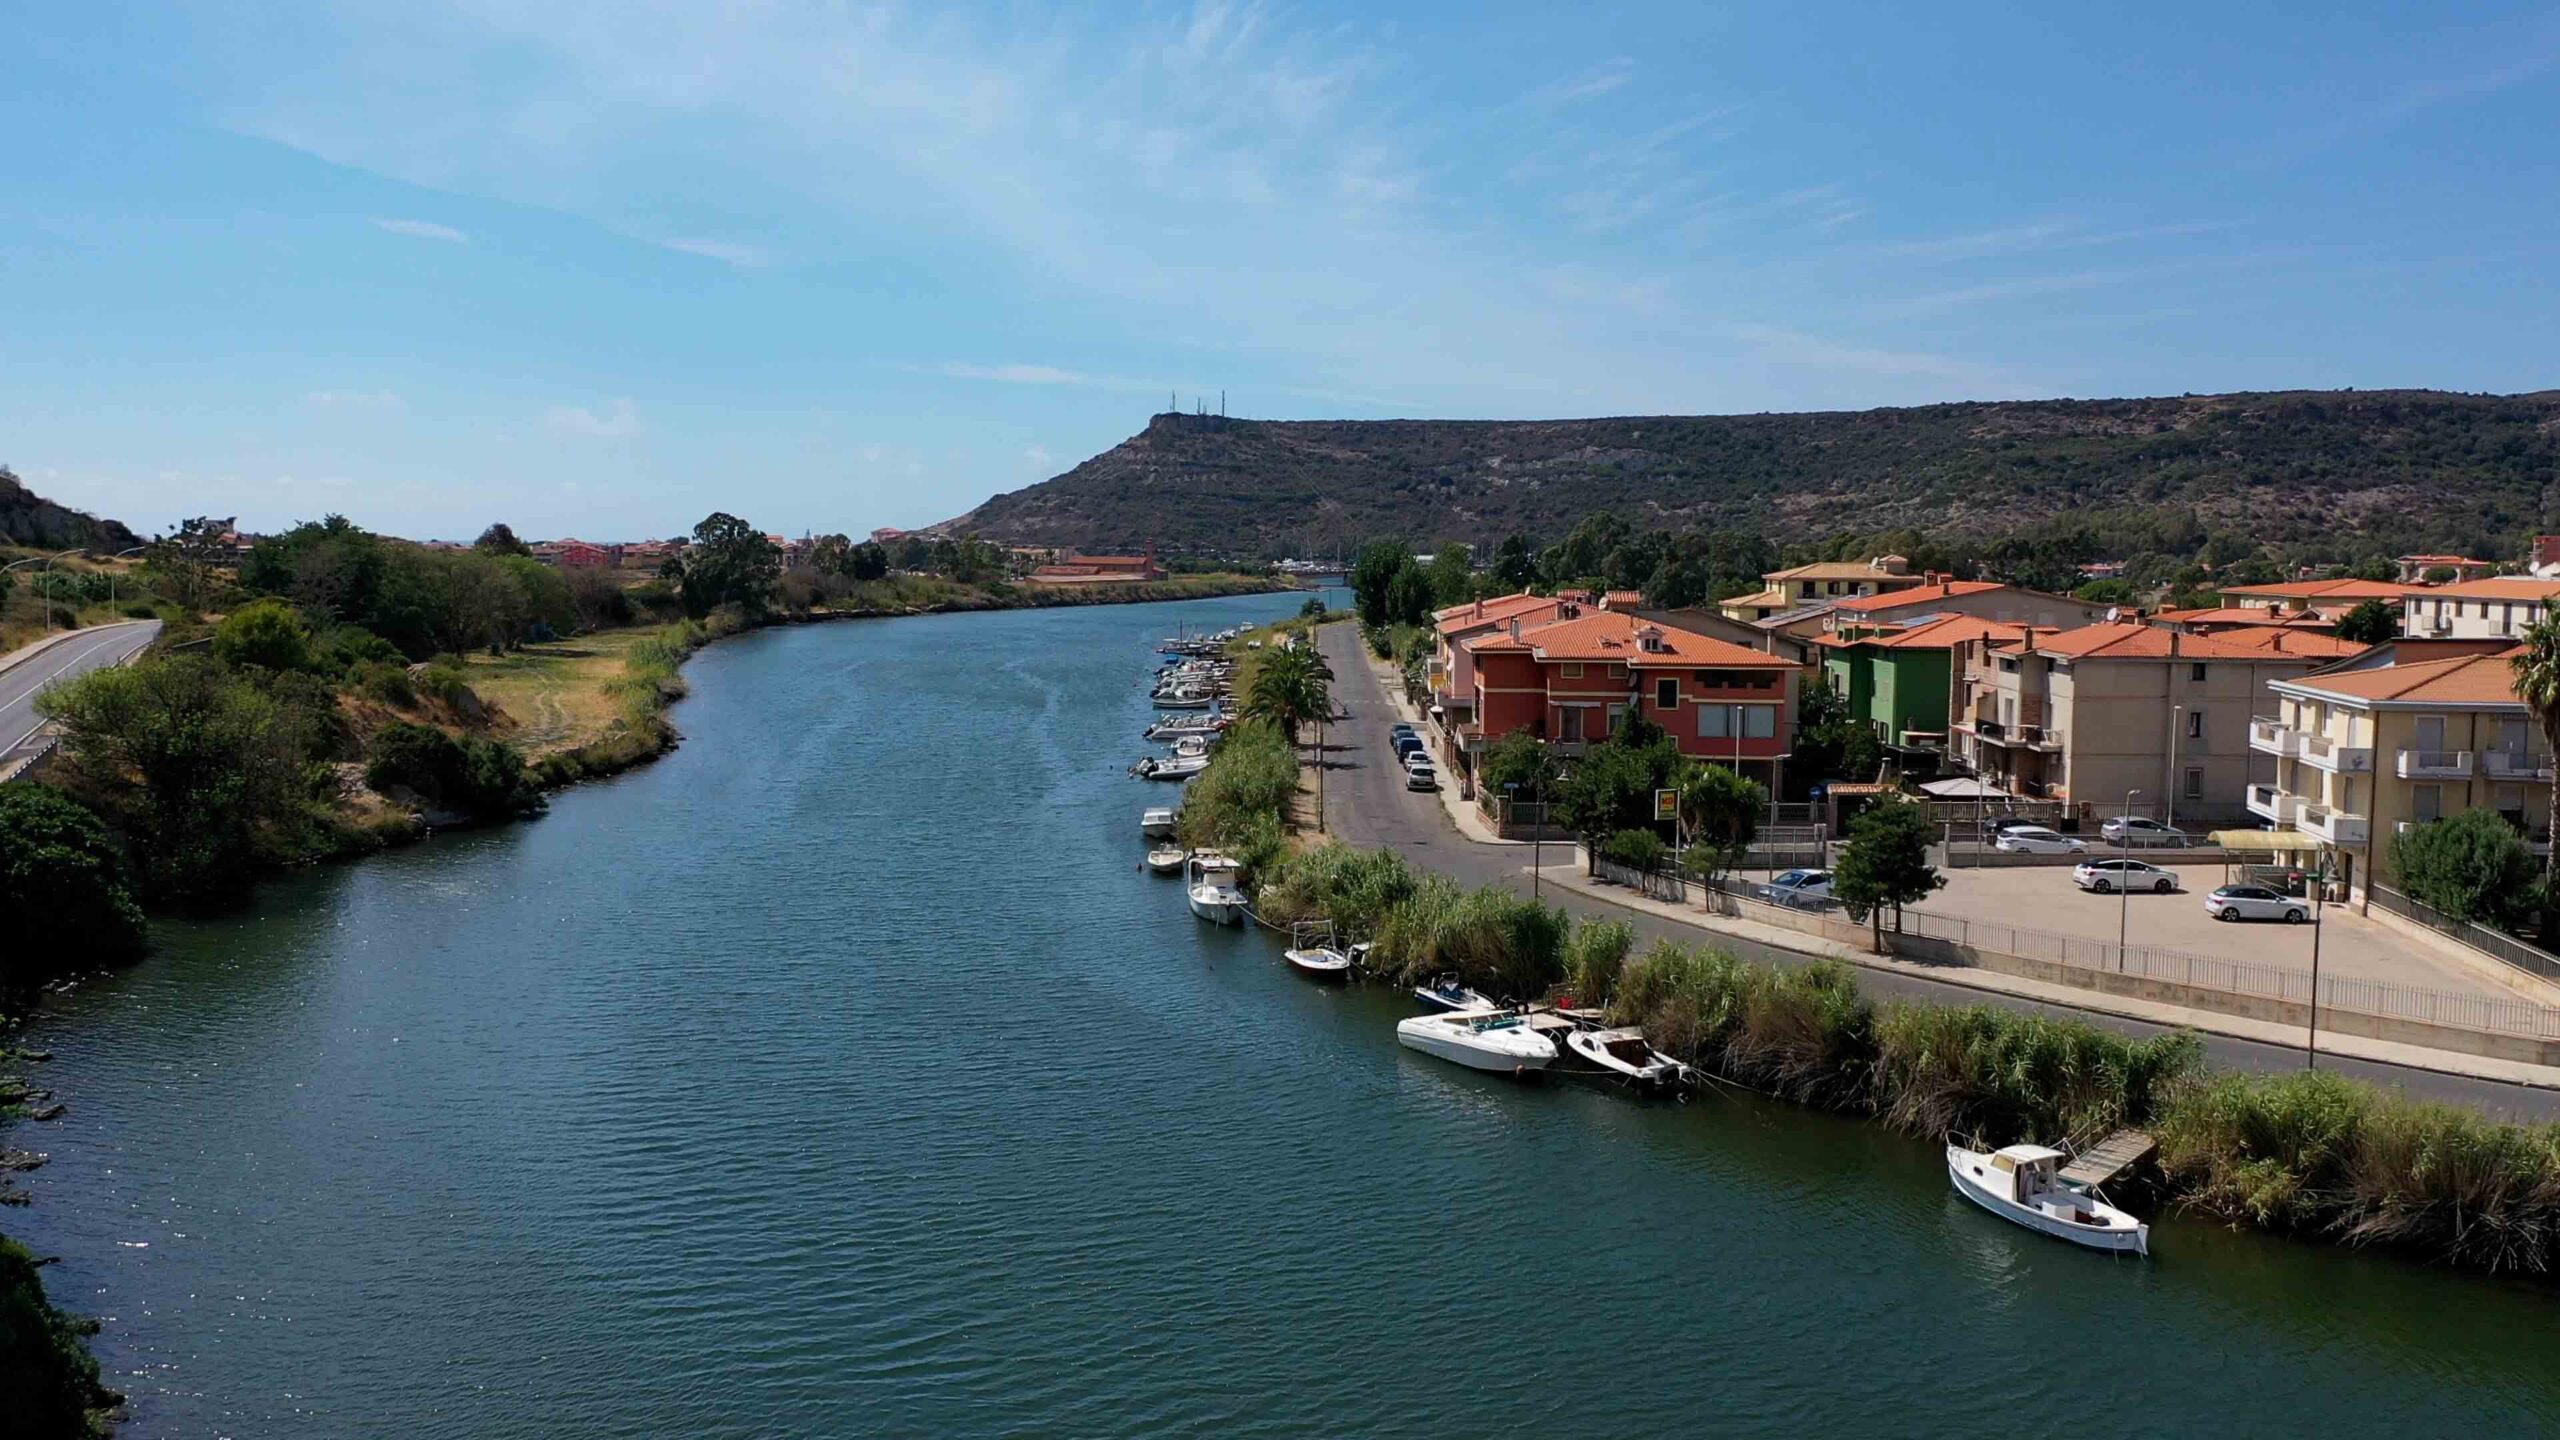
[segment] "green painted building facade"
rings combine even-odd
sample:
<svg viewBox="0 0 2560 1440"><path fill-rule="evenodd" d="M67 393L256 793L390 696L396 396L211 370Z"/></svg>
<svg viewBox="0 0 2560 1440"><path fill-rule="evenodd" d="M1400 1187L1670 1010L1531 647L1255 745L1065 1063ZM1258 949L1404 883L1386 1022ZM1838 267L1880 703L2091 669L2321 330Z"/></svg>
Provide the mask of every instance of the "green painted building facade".
<svg viewBox="0 0 2560 1440"><path fill-rule="evenodd" d="M1873 725L1887 744L1898 744L1904 731L1943 733L1948 729L1952 649L1907 644L1883 645L1878 637L1830 648L1823 662L1827 682L1847 700L1850 716Z"/></svg>

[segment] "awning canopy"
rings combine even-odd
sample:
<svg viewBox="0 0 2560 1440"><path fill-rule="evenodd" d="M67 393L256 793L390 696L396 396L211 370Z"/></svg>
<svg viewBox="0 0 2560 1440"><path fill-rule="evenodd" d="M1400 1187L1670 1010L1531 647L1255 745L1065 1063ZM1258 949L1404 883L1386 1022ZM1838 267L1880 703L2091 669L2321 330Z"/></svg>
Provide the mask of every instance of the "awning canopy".
<svg viewBox="0 0 2560 1440"><path fill-rule="evenodd" d="M2278 853L2310 853L2320 850L2324 843L2316 837L2296 831L2242 830L2215 830L2208 837L2212 844L2229 850L2260 850Z"/></svg>
<svg viewBox="0 0 2560 1440"><path fill-rule="evenodd" d="M1965 798L2011 798L2010 793L1978 777L1962 776L1924 782L1917 787L1924 793L1934 798L1948 799Z"/></svg>

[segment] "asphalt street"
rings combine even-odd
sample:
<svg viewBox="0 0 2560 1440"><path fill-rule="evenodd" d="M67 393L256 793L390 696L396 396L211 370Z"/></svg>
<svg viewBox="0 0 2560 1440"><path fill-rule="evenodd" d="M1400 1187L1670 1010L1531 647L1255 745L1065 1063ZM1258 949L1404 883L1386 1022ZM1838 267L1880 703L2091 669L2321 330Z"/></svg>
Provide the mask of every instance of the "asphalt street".
<svg viewBox="0 0 2560 1440"><path fill-rule="evenodd" d="M5 760L32 736L42 722L33 709L36 695L49 685L102 667L117 665L152 642L163 628L160 620L123 622L80 632L0 672L0 760Z"/></svg>

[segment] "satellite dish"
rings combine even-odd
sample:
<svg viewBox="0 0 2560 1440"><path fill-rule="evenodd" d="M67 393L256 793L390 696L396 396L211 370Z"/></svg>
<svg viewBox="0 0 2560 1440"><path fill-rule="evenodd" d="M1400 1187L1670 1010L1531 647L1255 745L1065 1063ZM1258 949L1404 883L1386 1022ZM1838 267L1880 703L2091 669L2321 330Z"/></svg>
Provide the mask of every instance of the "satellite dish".
<svg viewBox="0 0 2560 1440"><path fill-rule="evenodd" d="M2110 606L2106 612L2105 619L2107 623L2116 623L2120 618L2120 607Z"/></svg>

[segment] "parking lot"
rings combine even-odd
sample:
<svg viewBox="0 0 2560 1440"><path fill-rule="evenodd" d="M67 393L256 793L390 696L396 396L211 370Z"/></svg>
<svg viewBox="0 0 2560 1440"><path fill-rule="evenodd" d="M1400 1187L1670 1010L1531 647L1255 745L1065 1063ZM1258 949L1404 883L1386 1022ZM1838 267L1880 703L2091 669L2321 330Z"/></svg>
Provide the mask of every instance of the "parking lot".
<svg viewBox="0 0 2560 1440"><path fill-rule="evenodd" d="M2143 857L2176 873L2182 889L2169 895L2139 892L2100 895L2079 890L2067 865L1943 870L1949 885L1919 907L1934 913L2035 929L2113 943L2122 917L2128 943L2308 971L2311 962L2312 926L2272 922L2218 923L2204 911L2203 896L2225 880L2220 862L2180 865L2158 852ZM2405 986L2560 1003L2560 988L2513 982L2504 967L2414 939L2338 904L2325 907L2320 950L2322 974L2387 981Z"/></svg>

